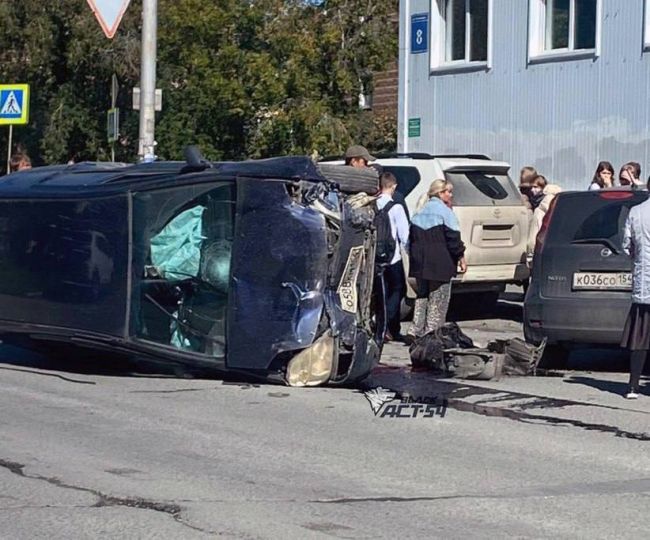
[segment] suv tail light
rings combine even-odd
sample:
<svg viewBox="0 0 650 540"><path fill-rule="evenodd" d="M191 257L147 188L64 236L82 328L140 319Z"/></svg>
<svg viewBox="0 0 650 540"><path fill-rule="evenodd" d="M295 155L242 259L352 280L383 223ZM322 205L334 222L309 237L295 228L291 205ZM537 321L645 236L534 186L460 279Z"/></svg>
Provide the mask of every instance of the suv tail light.
<svg viewBox="0 0 650 540"><path fill-rule="evenodd" d="M536 240L534 251L534 255L541 253L545 240L553 213L556 206L557 198L558 197L554 197L550 204L549 208L545 214L539 231L537 235Z"/></svg>

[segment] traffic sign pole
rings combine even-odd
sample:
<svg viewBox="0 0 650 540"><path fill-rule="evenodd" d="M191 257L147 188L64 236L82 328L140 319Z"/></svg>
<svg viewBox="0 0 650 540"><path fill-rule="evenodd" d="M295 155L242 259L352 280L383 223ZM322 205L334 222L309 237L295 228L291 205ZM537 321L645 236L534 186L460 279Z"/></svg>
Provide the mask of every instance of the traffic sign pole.
<svg viewBox="0 0 650 540"><path fill-rule="evenodd" d="M143 24L142 29L140 103L139 150L138 154L142 162L155 161L155 141L154 137L155 127L155 98L156 76L157 34L157 0L143 0L142 15Z"/></svg>
<svg viewBox="0 0 650 540"><path fill-rule="evenodd" d="M112 39L131 0L86 0L95 14L105 35L110 39ZM111 82L111 109L117 116L117 122L116 126L119 126L119 109L116 108L116 98L118 90L117 76L113 74ZM149 0L144 0L143 11L143 36L142 40L143 44L142 58L145 58L144 44L145 42L145 28L147 25L146 6ZM118 128L113 129L115 138L110 140L111 146L111 159L115 162L115 141L118 135ZM156 21L154 17L154 87L155 85L155 29ZM142 148L142 134L140 137L140 148ZM154 3L154 15L155 13L155 1ZM142 123L142 114L141 116L141 125Z"/></svg>
<svg viewBox="0 0 650 540"><path fill-rule="evenodd" d="M7 165L7 174L10 174L11 154L12 144L13 130L13 126L11 123L9 126L8 144Z"/></svg>
<svg viewBox="0 0 650 540"><path fill-rule="evenodd" d="M119 136L119 109L116 109L117 102L117 98L119 87L117 77L114 72L111 79L111 109L117 116L117 125L114 130L114 137L110 140L111 146L111 161L115 163L115 142Z"/></svg>

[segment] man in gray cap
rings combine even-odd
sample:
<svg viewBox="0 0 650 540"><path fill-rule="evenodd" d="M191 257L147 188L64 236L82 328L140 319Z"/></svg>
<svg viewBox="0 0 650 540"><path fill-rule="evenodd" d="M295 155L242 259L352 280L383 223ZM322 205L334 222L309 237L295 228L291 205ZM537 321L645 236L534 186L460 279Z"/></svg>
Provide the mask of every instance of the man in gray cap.
<svg viewBox="0 0 650 540"><path fill-rule="evenodd" d="M368 163L377 159L370 154L364 146L358 145L351 145L346 151L344 156L345 160L345 165L360 168L372 168L376 170L379 177L384 171L383 167L377 163L370 165ZM402 206L406 214L407 219L410 220L409 212L403 195L399 192L395 192L393 196L393 200Z"/></svg>
<svg viewBox="0 0 650 540"><path fill-rule="evenodd" d="M364 146L358 145L353 145L347 149L344 156L346 165L358 168L364 168L368 167L368 163L376 159L372 156Z"/></svg>

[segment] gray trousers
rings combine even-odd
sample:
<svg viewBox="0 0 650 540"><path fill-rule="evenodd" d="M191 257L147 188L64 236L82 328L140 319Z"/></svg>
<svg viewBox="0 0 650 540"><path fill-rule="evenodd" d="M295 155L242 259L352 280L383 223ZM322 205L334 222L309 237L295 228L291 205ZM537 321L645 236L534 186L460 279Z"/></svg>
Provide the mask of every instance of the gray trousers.
<svg viewBox="0 0 650 540"><path fill-rule="evenodd" d="M429 288L428 296L416 299L412 323L409 328L407 333L415 337L419 337L428 333L442 326L445 322L450 300L451 288L451 282L428 282Z"/></svg>

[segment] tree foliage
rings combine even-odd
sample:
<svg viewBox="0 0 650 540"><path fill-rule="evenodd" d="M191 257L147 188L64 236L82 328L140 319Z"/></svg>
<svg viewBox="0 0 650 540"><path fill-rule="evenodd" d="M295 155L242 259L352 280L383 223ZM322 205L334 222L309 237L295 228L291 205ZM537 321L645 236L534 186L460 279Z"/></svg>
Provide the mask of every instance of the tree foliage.
<svg viewBox="0 0 650 540"><path fill-rule="evenodd" d="M339 153L352 141L364 143L376 150L394 147L395 119L380 118L358 109L358 93L372 91L372 74L397 57L395 30L391 18L397 8L397 0L158 0L158 87L163 90L163 111L157 114L157 155L167 159L179 159L185 144L197 144L210 159L235 159L297 153ZM113 72L120 82L121 138L116 147L118 160L133 161L137 152L138 113L131 108L131 88L139 85L141 0L132 0L114 40L106 40L85 1L0 0L0 83L28 82L32 89L30 124L14 129L15 139L40 161L49 163L85 159L107 159L111 151L106 139L106 110L111 106L110 83ZM4 149L7 145L5 128L0 135Z"/></svg>

